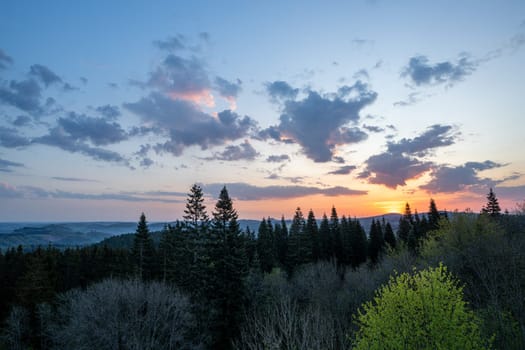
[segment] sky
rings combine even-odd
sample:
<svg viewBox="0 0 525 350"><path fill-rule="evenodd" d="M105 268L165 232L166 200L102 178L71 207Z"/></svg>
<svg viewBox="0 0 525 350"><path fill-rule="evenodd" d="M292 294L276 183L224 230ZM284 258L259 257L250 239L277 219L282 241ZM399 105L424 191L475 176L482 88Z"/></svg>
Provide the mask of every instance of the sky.
<svg viewBox="0 0 525 350"><path fill-rule="evenodd" d="M241 219L292 217L296 207L313 210L318 218L335 206L340 215L361 217L402 211L405 203L421 212L427 212L430 198L434 198L439 209L480 211L492 187L503 209L513 210L525 200L525 97L525 1L513 1L201 1L45 1L7 0L0 2L0 221L137 221L142 211L150 221L171 221L182 217L188 191L194 182L202 186L210 213L222 187L226 186Z"/></svg>

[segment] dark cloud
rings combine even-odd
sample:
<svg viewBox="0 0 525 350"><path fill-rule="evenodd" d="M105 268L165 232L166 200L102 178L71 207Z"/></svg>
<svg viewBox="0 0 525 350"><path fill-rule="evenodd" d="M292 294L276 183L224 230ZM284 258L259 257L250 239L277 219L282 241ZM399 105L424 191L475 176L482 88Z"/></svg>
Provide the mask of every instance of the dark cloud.
<svg viewBox="0 0 525 350"><path fill-rule="evenodd" d="M354 85L341 87L336 96L323 96L316 92L310 91L307 97L299 101L290 100L285 102L283 112L280 117L280 123L276 128L279 132L280 139L291 139L302 146L305 155L316 162L326 162L332 159L334 150L337 145L359 142L367 138L367 134L356 127L349 128L344 125L351 123L357 123L360 118L359 114L362 109L375 101L377 94L369 90L367 85L358 81Z"/></svg>
<svg viewBox="0 0 525 350"><path fill-rule="evenodd" d="M32 119L31 117L24 115L19 115L12 123L13 125L19 127L28 125L31 123Z"/></svg>
<svg viewBox="0 0 525 350"><path fill-rule="evenodd" d="M347 166L342 166L335 170L328 173L328 174L333 175L347 175L351 173L352 171L356 169L356 166L352 165L345 165Z"/></svg>
<svg viewBox="0 0 525 350"><path fill-rule="evenodd" d="M398 153L392 153L386 152L381 154L370 156L366 162L366 169L358 177L362 179L367 179L369 183L376 184L381 184L394 189L398 186L402 186L406 185L406 180L418 177L431 168L432 164L431 162L421 161L416 158L411 157Z"/></svg>
<svg viewBox="0 0 525 350"><path fill-rule="evenodd" d="M55 177L51 177L52 179L60 181L69 182L99 182L101 181L95 180L82 178L70 177L63 177L57 176Z"/></svg>
<svg viewBox="0 0 525 350"><path fill-rule="evenodd" d="M178 156L187 146L198 145L202 149L206 149L212 146L221 145L228 141L236 140L245 137L257 124L248 116L243 117L229 110L221 111L216 118L201 111L193 104L187 101L170 99L159 93L152 93L147 97L143 98L137 102L124 104L125 108L140 116L145 122L153 125L163 131L170 139L164 143L157 144L156 150L168 152Z"/></svg>
<svg viewBox="0 0 525 350"><path fill-rule="evenodd" d="M397 142L387 142L388 151L392 153L405 153L414 155L423 156L427 154L429 150L439 147L448 146L454 144L458 135L453 133L454 129L451 125L445 125L436 124L431 126L422 134L412 139L408 139L404 138Z"/></svg>
<svg viewBox="0 0 525 350"><path fill-rule="evenodd" d="M353 78L355 80L363 79L364 80L369 80L370 78L368 71L365 69L361 69L354 73Z"/></svg>
<svg viewBox="0 0 525 350"><path fill-rule="evenodd" d="M224 151L220 153L216 153L213 157L206 159L212 160L212 159L228 161L249 160L254 160L259 154L247 140L245 142L239 145L230 145L226 147Z"/></svg>
<svg viewBox="0 0 525 350"><path fill-rule="evenodd" d="M13 59L9 56L1 49L0 50L0 69L6 69L9 64L10 66L13 62Z"/></svg>
<svg viewBox="0 0 525 350"><path fill-rule="evenodd" d="M241 80L237 79L235 82L231 82L224 79L220 77L216 77L215 81L215 85L217 90L222 97L227 98L227 99L236 98L241 90L241 86L242 84Z"/></svg>
<svg viewBox="0 0 525 350"><path fill-rule="evenodd" d="M455 62L448 61L432 64L430 64L428 58L424 55L411 57L407 66L406 66L401 74L402 77L407 77L418 86L425 85L433 85L446 84L447 86L451 86L458 82L463 80L467 76L471 74L476 70L478 63L472 61L467 57L461 57Z"/></svg>
<svg viewBox="0 0 525 350"><path fill-rule="evenodd" d="M412 139L404 138L397 142L391 141L387 142L387 150L386 152L369 157L365 163L366 167L358 177L362 179L367 179L369 183L378 184L382 184L388 187L393 188L406 185L406 180L419 177L424 173L432 169L434 165L432 162L419 159L427 155L432 150L439 147L448 146L454 144L457 137L452 126L436 124L431 126L420 135Z"/></svg>
<svg viewBox="0 0 525 350"><path fill-rule="evenodd" d="M296 98L300 89L294 88L284 81L274 81L274 82L266 84L266 88L269 95L274 101L285 100L292 100Z"/></svg>
<svg viewBox="0 0 525 350"><path fill-rule="evenodd" d="M339 186L328 188L320 188L304 186L256 186L245 183L238 183L220 184L212 184L204 185L203 188L205 192L212 195L216 195L221 190L223 186L226 186L230 195L234 198L240 200L260 200L269 199L294 198L319 194L332 197L336 196L363 195L367 195L366 191L353 190L348 188Z"/></svg>
<svg viewBox="0 0 525 350"><path fill-rule="evenodd" d="M8 86L0 86L0 103L6 104L27 112L34 113L38 113L42 111L42 108L40 104L41 88L37 82L33 79L27 79L29 80L17 81L11 81Z"/></svg>
<svg viewBox="0 0 525 350"><path fill-rule="evenodd" d="M146 157L151 149L152 149L152 146L149 144L145 144L147 145L140 145L140 147L139 151L135 152L135 154L141 157Z"/></svg>
<svg viewBox="0 0 525 350"><path fill-rule="evenodd" d="M143 158L142 158L140 162L140 166L144 168L149 168L152 164L153 166L154 162L151 158L145 157Z"/></svg>
<svg viewBox="0 0 525 350"><path fill-rule="evenodd" d="M370 132L379 133L385 131L385 129L377 126L372 126L364 124L362 127Z"/></svg>
<svg viewBox="0 0 525 350"><path fill-rule="evenodd" d="M0 145L7 148L15 148L27 146L31 143L30 139L26 138L25 136L21 136L16 129L0 126Z"/></svg>
<svg viewBox="0 0 525 350"><path fill-rule="evenodd" d="M204 68L204 63L195 57L186 58L172 54L169 54L160 66L155 71L151 73L148 83L149 86L159 89L165 92L175 94L171 97L177 97L183 95L199 94L209 89L210 85L208 74Z"/></svg>
<svg viewBox="0 0 525 350"><path fill-rule="evenodd" d="M85 85L88 83L88 79L84 77L81 77L79 78L81 82Z"/></svg>
<svg viewBox="0 0 525 350"><path fill-rule="evenodd" d="M171 37L165 40L161 40L155 41L153 42L155 46L162 50L165 50L171 52L185 49L186 45L185 47L184 40L185 42L184 36L183 36L179 34L179 35Z"/></svg>
<svg viewBox="0 0 525 350"><path fill-rule="evenodd" d="M341 164L344 164L345 162L344 158L339 156L334 156L332 159L333 162Z"/></svg>
<svg viewBox="0 0 525 350"><path fill-rule="evenodd" d="M0 158L0 172L12 172L12 167L23 167L25 166L21 163L14 162Z"/></svg>
<svg viewBox="0 0 525 350"><path fill-rule="evenodd" d="M67 92L78 90L80 89L76 87L66 82L66 83L63 84L62 89Z"/></svg>
<svg viewBox="0 0 525 350"><path fill-rule="evenodd" d="M96 160L121 163L128 165L128 161L118 153L113 151L96 147L92 147L85 143L73 137L62 128L60 127L55 127L49 131L49 134L35 139L32 142L57 147L63 150L73 153L80 153L90 157Z"/></svg>
<svg viewBox="0 0 525 350"><path fill-rule="evenodd" d="M152 196L148 196L142 193L107 193L95 194L72 192L57 190L49 190L37 187L29 186L20 186L16 187L5 183L0 183L0 198L44 198L67 199L92 200L113 200L131 202L150 202L173 203L179 203L183 202L182 200L172 199Z"/></svg>
<svg viewBox="0 0 525 350"><path fill-rule="evenodd" d="M489 169L501 167L502 165L488 160L484 162L468 162L463 165L457 166L447 166L443 165L433 167L431 174L432 179L425 185L420 188L432 193L447 193L460 191L472 186L494 186L497 182L491 179L479 177L478 172Z"/></svg>
<svg viewBox="0 0 525 350"><path fill-rule="evenodd" d="M30 75L32 75L36 77L43 82L46 87L54 83L61 83L62 79L55 73L48 68L44 66L39 64L35 64L30 67Z"/></svg>
<svg viewBox="0 0 525 350"><path fill-rule="evenodd" d="M289 161L290 159L290 157L288 155L284 154L280 155L271 155L267 157L266 162L278 163L280 162Z"/></svg>
<svg viewBox="0 0 525 350"><path fill-rule="evenodd" d="M57 121L58 125L74 139L81 140L81 141L90 140L93 144L98 146L116 143L127 139L127 135L118 123L114 122L109 122L104 118L99 118L91 117L81 114L77 114L74 112L70 112L67 118L59 118Z"/></svg>
<svg viewBox="0 0 525 350"><path fill-rule="evenodd" d="M121 115L121 113L118 107L116 106L108 105L104 105L96 108L95 110L99 113L105 117L109 119L115 119Z"/></svg>

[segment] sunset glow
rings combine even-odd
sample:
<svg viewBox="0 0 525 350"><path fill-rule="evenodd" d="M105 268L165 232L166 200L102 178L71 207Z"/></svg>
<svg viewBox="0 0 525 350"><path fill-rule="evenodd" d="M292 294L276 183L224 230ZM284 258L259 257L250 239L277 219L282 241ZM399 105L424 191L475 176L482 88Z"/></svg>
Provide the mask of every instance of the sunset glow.
<svg viewBox="0 0 525 350"><path fill-rule="evenodd" d="M181 219L188 190L194 182L203 186L208 208L212 208L223 185L227 187L241 218L291 217L296 207L313 210L318 218L335 206L341 215L358 217L402 212L406 203L419 212L426 212L432 197L440 210L480 210L491 187L505 210L525 201L525 136L525 98L525 1L486 2L396 2L364 1L327 3L317 2L181 2L89 2L83 3L6 1L0 8L0 221L122 220L135 221L143 210L153 222Z"/></svg>

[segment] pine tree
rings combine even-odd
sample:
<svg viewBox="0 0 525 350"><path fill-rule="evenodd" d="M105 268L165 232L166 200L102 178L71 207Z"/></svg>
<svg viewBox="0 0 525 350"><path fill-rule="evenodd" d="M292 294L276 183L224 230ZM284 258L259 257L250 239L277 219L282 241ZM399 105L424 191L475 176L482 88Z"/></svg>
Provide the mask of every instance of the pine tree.
<svg viewBox="0 0 525 350"><path fill-rule="evenodd" d="M285 219L283 214L280 224L275 224L275 242L277 255L276 257L278 262L281 267L285 266L286 259L288 246L288 231Z"/></svg>
<svg viewBox="0 0 525 350"><path fill-rule="evenodd" d="M134 237L134 241L132 249L132 254L135 264L137 276L141 279L148 280L153 278L155 253L153 242L148 229L146 218L143 212L140 217Z"/></svg>
<svg viewBox="0 0 525 350"><path fill-rule="evenodd" d="M350 244L351 246L350 263L353 268L357 268L362 263L366 262L367 254L367 240L366 233L359 221L355 219L350 222L351 228Z"/></svg>
<svg viewBox="0 0 525 350"><path fill-rule="evenodd" d="M212 225L213 229L213 239L215 243L212 247L211 275L209 287L208 298L215 307L216 313L211 325L213 340L212 347L224 349L231 347L230 341L235 338L239 323L245 293L244 280L247 274L247 261L245 249L237 220L238 216L225 186L221 191L213 213Z"/></svg>
<svg viewBox="0 0 525 350"><path fill-rule="evenodd" d="M334 255L339 265L343 259L342 241L340 224L337 212L335 207L333 206L331 211L330 220L330 235L333 255Z"/></svg>
<svg viewBox="0 0 525 350"><path fill-rule="evenodd" d="M332 247L330 236L330 228L328 219L325 212L321 221L319 230L320 244L320 253L321 259L328 261L332 258L332 251L331 247Z"/></svg>
<svg viewBox="0 0 525 350"><path fill-rule="evenodd" d="M436 205L435 201L432 199L430 199L429 209L428 216L428 222L429 230L437 230L439 227L439 222L441 217Z"/></svg>
<svg viewBox="0 0 525 350"><path fill-rule="evenodd" d="M270 273L275 264L275 258L274 241L272 236L272 232L269 227L267 220L263 218L259 226L258 232L257 247L258 256L261 264L262 271Z"/></svg>
<svg viewBox="0 0 525 350"><path fill-rule="evenodd" d="M300 208L298 207L294 215L290 228L290 232L288 240L288 245L285 266L289 275L291 275L296 267L302 264L310 261L311 255L311 247L305 237L305 220Z"/></svg>
<svg viewBox="0 0 525 350"><path fill-rule="evenodd" d="M350 264L350 258L352 249L351 248L351 229L352 231L350 219L347 219L345 215L343 215L340 221L340 228L342 244L342 253L341 264L346 266Z"/></svg>
<svg viewBox="0 0 525 350"><path fill-rule="evenodd" d="M404 214L401 217L399 221L398 234L398 238L403 242L407 243L408 239L408 236L413 225L413 216L412 216L410 207L408 203L406 203L405 208Z"/></svg>
<svg viewBox="0 0 525 350"><path fill-rule="evenodd" d="M307 237L310 242L312 249L311 253L311 257L314 262L318 261L320 257L320 248L319 235L319 231L316 219L312 209L310 209L307 219L305 228Z"/></svg>
<svg viewBox="0 0 525 350"><path fill-rule="evenodd" d="M491 217L495 218L500 216L501 214L501 208L500 208L498 200L495 194L492 189L491 187L490 190L488 194L487 195L487 202L486 206L482 208L482 213L487 214Z"/></svg>
<svg viewBox="0 0 525 350"><path fill-rule="evenodd" d="M190 228L195 230L199 229L201 230L207 227L209 223L209 219L207 214L205 205L203 203L204 201L202 189L199 185L195 184L191 187L187 200L186 207L184 211L185 215L183 217L184 221Z"/></svg>
<svg viewBox="0 0 525 350"><path fill-rule="evenodd" d="M381 225L378 221L372 220L369 237L368 250L368 255L370 259L372 264L375 265L378 263L381 256L383 252L384 242L383 234L382 232Z"/></svg>
<svg viewBox="0 0 525 350"><path fill-rule="evenodd" d="M395 249L396 247L396 238L394 234L393 230L390 223L388 222L387 222L384 227L384 237L385 243L389 245L391 249Z"/></svg>

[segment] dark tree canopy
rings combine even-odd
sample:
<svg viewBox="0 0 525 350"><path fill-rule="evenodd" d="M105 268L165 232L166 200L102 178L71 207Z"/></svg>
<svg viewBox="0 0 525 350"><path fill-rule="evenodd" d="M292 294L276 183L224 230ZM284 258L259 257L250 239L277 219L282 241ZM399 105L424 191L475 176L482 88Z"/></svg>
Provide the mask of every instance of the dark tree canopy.
<svg viewBox="0 0 525 350"><path fill-rule="evenodd" d="M501 208L500 208L498 200L492 188L490 188L490 190L488 194L487 195L487 201L486 205L482 208L482 213L483 213L487 214L492 217L497 217L501 215Z"/></svg>

